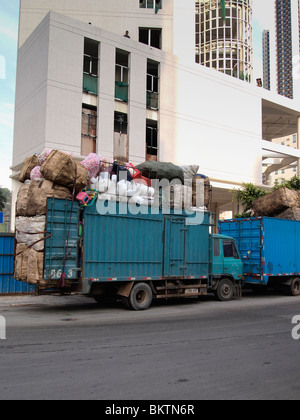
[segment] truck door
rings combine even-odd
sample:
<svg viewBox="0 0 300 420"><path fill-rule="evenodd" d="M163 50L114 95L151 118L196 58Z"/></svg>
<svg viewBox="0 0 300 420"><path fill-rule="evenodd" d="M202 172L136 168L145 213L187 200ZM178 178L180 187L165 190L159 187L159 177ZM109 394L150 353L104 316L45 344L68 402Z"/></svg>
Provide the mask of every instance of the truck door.
<svg viewBox="0 0 300 420"><path fill-rule="evenodd" d="M72 203L68 200L64 200L48 198L47 205L47 218L46 231L52 234L45 242L45 266L44 279L50 281L59 281L64 269L67 280L78 280L79 273L78 262L79 230L79 219L80 207L77 202Z"/></svg>
<svg viewBox="0 0 300 420"><path fill-rule="evenodd" d="M184 218L170 217L165 217L164 244L164 277L183 277L185 274L185 237L186 227Z"/></svg>
<svg viewBox="0 0 300 420"><path fill-rule="evenodd" d="M241 260L234 241L231 239L223 239L223 246L224 268L224 274L227 274L231 276L236 280L241 279L243 272L243 264Z"/></svg>

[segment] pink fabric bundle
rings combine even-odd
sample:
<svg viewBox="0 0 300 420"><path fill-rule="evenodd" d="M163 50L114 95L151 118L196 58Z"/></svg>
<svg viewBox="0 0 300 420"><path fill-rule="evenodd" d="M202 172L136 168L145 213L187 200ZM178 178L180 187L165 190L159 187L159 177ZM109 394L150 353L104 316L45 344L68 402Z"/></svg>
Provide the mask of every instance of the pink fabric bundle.
<svg viewBox="0 0 300 420"><path fill-rule="evenodd" d="M40 171L41 166L37 166L33 168L30 174L30 179L33 180L40 179L44 179L44 177Z"/></svg>
<svg viewBox="0 0 300 420"><path fill-rule="evenodd" d="M94 153L90 153L87 157L87 158L82 161L81 164L88 170L90 179L95 178L97 178L101 168L101 164L102 156L98 155Z"/></svg>

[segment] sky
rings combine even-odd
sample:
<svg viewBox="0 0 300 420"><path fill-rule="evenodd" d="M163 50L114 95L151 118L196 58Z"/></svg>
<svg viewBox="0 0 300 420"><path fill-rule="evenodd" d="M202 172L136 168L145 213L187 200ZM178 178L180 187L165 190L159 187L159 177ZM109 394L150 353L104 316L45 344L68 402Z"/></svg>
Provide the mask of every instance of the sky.
<svg viewBox="0 0 300 420"><path fill-rule="evenodd" d="M19 6L20 0L9 0L11 1L0 0L0 186L11 189L10 168L12 161L13 128L14 114L15 86L16 71L17 51L18 27ZM270 28L274 23L274 0L253 0L254 26L253 36L254 48L254 80L259 77L262 77L261 63L262 31Z"/></svg>
<svg viewBox="0 0 300 420"><path fill-rule="evenodd" d="M11 189L11 181L9 178L10 172L9 167L11 166L12 156L13 130L14 110L15 86L17 45L18 31L19 0L9 0L11 1L0 0L0 186Z"/></svg>

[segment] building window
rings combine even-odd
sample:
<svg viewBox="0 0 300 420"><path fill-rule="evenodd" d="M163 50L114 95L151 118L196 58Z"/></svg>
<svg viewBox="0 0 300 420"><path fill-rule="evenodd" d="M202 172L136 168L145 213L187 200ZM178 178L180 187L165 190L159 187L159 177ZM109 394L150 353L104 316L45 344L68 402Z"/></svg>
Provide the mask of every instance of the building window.
<svg viewBox="0 0 300 420"><path fill-rule="evenodd" d="M140 42L158 49L161 49L161 41L162 29L160 28L139 28L139 42Z"/></svg>
<svg viewBox="0 0 300 420"><path fill-rule="evenodd" d="M162 0L139 0L139 4L140 8L155 9L156 14L161 8L162 10Z"/></svg>
<svg viewBox="0 0 300 420"><path fill-rule="evenodd" d="M147 108L158 110L159 106L159 63L149 60L148 59L147 66Z"/></svg>
<svg viewBox="0 0 300 420"><path fill-rule="evenodd" d="M125 102L128 102L129 78L129 53L121 50L116 50L116 56L115 79L115 99Z"/></svg>
<svg viewBox="0 0 300 420"><path fill-rule="evenodd" d="M84 42L83 79L83 91L89 93L98 95L98 87L99 65L99 43L95 41L89 39L85 39Z"/></svg>
<svg viewBox="0 0 300 420"><path fill-rule="evenodd" d="M157 121L150 120L146 120L146 160L152 160L157 161L158 159L158 132Z"/></svg>
<svg viewBox="0 0 300 420"><path fill-rule="evenodd" d="M114 119L114 159L123 162L128 162L129 158L129 148L128 127L128 121L127 114L122 113L118 112L115 112Z"/></svg>
<svg viewBox="0 0 300 420"><path fill-rule="evenodd" d="M96 153L97 135L97 108L95 107L83 104L82 111L82 119L81 142L81 155L86 156L90 153Z"/></svg>

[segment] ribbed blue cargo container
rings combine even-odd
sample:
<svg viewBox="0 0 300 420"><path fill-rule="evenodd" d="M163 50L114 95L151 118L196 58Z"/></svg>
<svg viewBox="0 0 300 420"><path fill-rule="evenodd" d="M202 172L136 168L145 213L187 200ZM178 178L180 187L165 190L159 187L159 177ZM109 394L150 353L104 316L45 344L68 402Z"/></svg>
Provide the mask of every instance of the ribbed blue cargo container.
<svg viewBox="0 0 300 420"><path fill-rule="evenodd" d="M156 214L133 214L137 207L116 203L107 203L107 215L100 215L95 205L86 208L80 218L80 206L76 202L72 205L70 201L51 199L48 201L47 220L47 231L53 235L45 241L45 279L50 282L59 280L63 270L66 275L66 281L72 281L81 278L82 292L88 292L91 286L91 282L127 281L132 279L137 280L160 280L164 278L178 278L187 279L194 276L209 279L209 213L201 213L202 223L195 219L195 215L164 215L161 211ZM80 240L79 232L81 222L84 226L84 234Z"/></svg>
<svg viewBox="0 0 300 420"><path fill-rule="evenodd" d="M29 285L29 284L17 281L13 278L14 256L14 249L15 239L13 234L0 234L0 295L13 294L26 294L34 292L34 287Z"/></svg>
<svg viewBox="0 0 300 420"><path fill-rule="evenodd" d="M99 216L96 206L86 208L84 216L84 279L96 278L103 282L112 279L120 281L126 281L132 278L141 279L150 278L155 281L164 278L187 278L193 276L204 276L208 279L209 269L209 213L203 213L203 223L192 224L196 215L177 215L173 213L165 216L162 211L152 215L149 208L149 214L133 214L136 207L125 204L122 212L122 205L117 204L115 216L113 210L114 204L109 204L107 208L108 215Z"/></svg>
<svg viewBox="0 0 300 420"><path fill-rule="evenodd" d="M276 282L281 283L290 281L300 275L300 222L266 217L256 218L228 220L219 222L219 229L220 233L234 238L239 248L244 264L244 274L246 283L251 284L267 285L271 282Z"/></svg>

